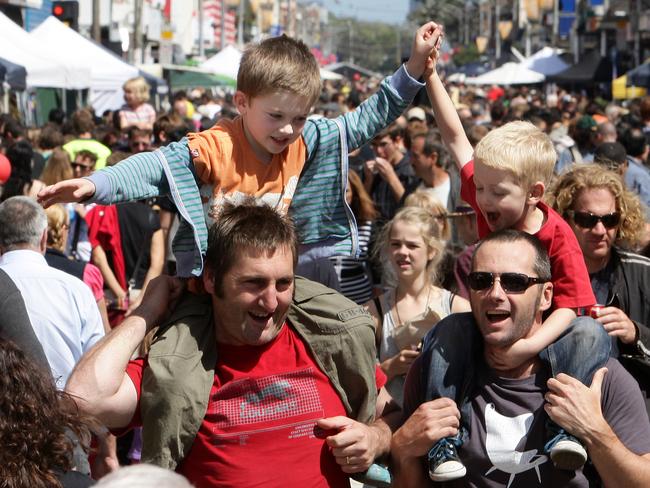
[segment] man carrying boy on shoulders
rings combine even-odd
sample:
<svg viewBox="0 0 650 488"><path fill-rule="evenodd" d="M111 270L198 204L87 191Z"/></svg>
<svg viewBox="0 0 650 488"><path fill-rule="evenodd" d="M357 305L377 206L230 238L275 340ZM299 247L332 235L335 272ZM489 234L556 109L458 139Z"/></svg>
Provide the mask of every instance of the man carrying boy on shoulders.
<svg viewBox="0 0 650 488"><path fill-rule="evenodd" d="M492 349L494 362L504 367L515 368L531 355L540 354L551 366L552 374L566 373L577 378L585 384L591 384L591 376L584 370L594 370L591 366L603 366L609 355L611 343L602 326L589 317L576 317L579 309L596 304L580 248L574 234L566 222L551 208L543 202L543 195L552 175L557 155L550 139L530 122L513 121L491 131L473 148L468 139L454 106L436 70L437 49L433 50L425 74L427 90L441 135L461 173L461 197L476 210L479 237L484 238L490 233L505 229L513 229L535 235L546 249L550 259L553 288L553 301L542 326L533 334L505 347ZM465 414L466 399L463 395L464 378L458 361L449 361L432 376L426 392L432 399L453 395L463 411L463 427L457 439L444 439L433 447L429 453L430 477L435 481L446 481L464 476L467 472L455 453L469 430L469 420ZM587 459L587 452L578 440L551 423L545 449L556 466L570 471L580 468ZM577 355L567 356L565 342L572 344L586 343L593 339L593 350L583 358L588 368L577 360ZM459 350L460 346L444 336L438 337L434 328L434 348L447 352ZM452 370L460 382L450 386L447 380ZM497 322L505 316L493 315L490 319ZM450 354L455 360L459 354Z"/></svg>
<svg viewBox="0 0 650 488"><path fill-rule="evenodd" d="M317 62L305 44L284 36L268 39L246 51L241 59L234 101L241 115L232 121L222 121L214 127L167 146L155 152L136 155L111 168L84 179L69 180L47 188L38 195L45 205L63 201L91 200L105 205L164 194L171 194L183 220L174 243L179 276L200 275L207 244L207 227L214 219L222 202L241 200L243 196L253 196L270 204L283 213L289 210L301 234L301 259L311 260L337 253L355 254L357 250L357 231L353 216L344 199L347 182L347 153L365 143L399 116L422 86L418 80L424 72L426 61L441 32L434 23L430 22L417 29L409 60L382 83L379 90L354 111L333 119L308 120L307 116L320 93L320 72Z"/></svg>

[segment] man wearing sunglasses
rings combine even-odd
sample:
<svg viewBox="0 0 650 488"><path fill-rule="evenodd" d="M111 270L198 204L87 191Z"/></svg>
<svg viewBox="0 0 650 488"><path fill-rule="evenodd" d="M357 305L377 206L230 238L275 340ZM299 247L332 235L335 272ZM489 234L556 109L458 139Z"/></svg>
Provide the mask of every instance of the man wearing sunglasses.
<svg viewBox="0 0 650 488"><path fill-rule="evenodd" d="M554 204L558 212L563 215L573 230L581 247L597 302L606 305L597 312L596 318L612 338L612 350L638 382L645 397L647 409L650 415L650 260L643 256L624 250L637 248L643 237L645 226L645 217L638 197L627 190L619 176L599 166L582 165L566 173L557 181L554 193Z"/></svg>
<svg viewBox="0 0 650 488"><path fill-rule="evenodd" d="M607 360L607 368L596 368L590 388L566 374L552 379L547 360L534 354L515 368L502 367L493 352L532 335L542 327L544 312L551 307L553 291L549 258L544 248L534 236L519 231L507 230L491 234L479 244L473 257L470 279L472 313L451 315L436 325L437 334L454 334L460 343L477 345L462 356L452 359L471 369L465 376L471 379L464 384L469 402L459 405L455 395L430 401L426 392L437 362L449 360L442 351L433 347L432 332L426 337L422 354L412 365L406 380L404 403L405 423L394 434L391 445L395 487L426 487L426 473L422 460L432 444L442 438L457 435L461 429L460 412L472 425L458 453L467 470L466 476L444 485L451 487L587 487L600 480L604 486L650 487L650 424L635 382L616 360ZM556 468L544 452L545 424L549 417L582 441L587 448L593 467L571 471ZM565 348L565 354L593 354L588 343Z"/></svg>

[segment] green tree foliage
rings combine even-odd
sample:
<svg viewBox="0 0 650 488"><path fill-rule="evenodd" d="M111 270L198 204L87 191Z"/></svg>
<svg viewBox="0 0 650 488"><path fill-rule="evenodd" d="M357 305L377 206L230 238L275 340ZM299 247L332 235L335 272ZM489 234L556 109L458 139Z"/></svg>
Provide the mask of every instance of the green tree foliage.
<svg viewBox="0 0 650 488"><path fill-rule="evenodd" d="M408 55L412 41L414 28L406 26L401 27L377 22L363 22L347 18L340 18L330 15L327 30L332 41L332 49L338 56L340 61L346 61L353 60L354 63L371 70L386 74L392 72L401 62L403 57Z"/></svg>

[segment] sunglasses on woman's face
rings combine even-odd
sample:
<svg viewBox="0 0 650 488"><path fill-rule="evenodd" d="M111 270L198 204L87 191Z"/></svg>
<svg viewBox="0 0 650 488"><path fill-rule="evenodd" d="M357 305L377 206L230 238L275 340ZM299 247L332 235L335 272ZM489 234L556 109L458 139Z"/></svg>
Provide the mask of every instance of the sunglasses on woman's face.
<svg viewBox="0 0 650 488"><path fill-rule="evenodd" d="M606 229L612 229L618 225L620 221L620 213L614 212L603 215L598 215L587 212L569 211L567 213L572 220L580 227L587 229L591 229L597 225L600 220Z"/></svg>
<svg viewBox="0 0 650 488"><path fill-rule="evenodd" d="M530 277L524 274L507 272L499 274L488 272L472 272L468 275L470 288L476 291L484 291L492 288L496 278L498 278L502 289L507 293L524 293L528 288L534 284L544 283L550 281L549 279L536 277Z"/></svg>

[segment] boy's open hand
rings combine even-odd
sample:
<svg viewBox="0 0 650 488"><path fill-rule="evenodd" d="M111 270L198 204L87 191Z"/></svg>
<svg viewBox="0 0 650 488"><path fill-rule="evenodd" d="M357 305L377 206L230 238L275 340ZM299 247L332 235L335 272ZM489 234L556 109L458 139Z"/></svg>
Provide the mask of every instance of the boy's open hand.
<svg viewBox="0 0 650 488"><path fill-rule="evenodd" d="M419 28L416 32L411 51L410 58L406 64L406 68L409 74L414 78L419 79L424 73L428 59L433 50L439 47L440 40L442 39L443 31L442 26L432 21L430 21Z"/></svg>
<svg viewBox="0 0 650 488"><path fill-rule="evenodd" d="M46 187L39 192L37 196L38 201L46 208L54 204L60 203L81 202L86 200L94 195L95 191L95 186L90 180L83 178L74 178L76 179L65 180L55 184Z"/></svg>

